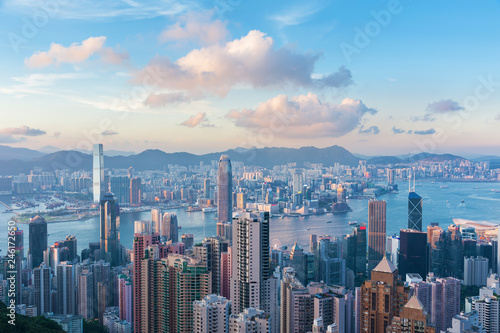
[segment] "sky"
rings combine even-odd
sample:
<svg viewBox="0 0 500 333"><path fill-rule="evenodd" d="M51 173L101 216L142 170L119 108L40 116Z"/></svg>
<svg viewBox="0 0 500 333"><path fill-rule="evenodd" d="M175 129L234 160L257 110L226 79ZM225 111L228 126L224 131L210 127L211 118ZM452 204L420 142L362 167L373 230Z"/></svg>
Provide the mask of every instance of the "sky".
<svg viewBox="0 0 500 333"><path fill-rule="evenodd" d="M81 1L58 0L3 0L0 7L0 144L33 149L50 146L66 149L90 150L93 143L104 143L106 149L141 152L146 149L161 149L167 152L209 153L240 147L292 147L341 145L352 152L370 155L392 155L424 152L478 155L500 155L498 128L500 124L500 1L397 1L277 1L219 0L211 1L133 0Z"/></svg>

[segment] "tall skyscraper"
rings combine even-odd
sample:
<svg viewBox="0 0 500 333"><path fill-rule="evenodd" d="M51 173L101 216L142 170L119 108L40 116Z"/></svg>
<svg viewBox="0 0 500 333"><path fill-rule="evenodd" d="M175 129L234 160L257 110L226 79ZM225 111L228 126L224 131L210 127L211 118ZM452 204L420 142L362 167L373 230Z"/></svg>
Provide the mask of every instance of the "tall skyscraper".
<svg viewBox="0 0 500 333"><path fill-rule="evenodd" d="M93 197L95 203L100 203L105 194L106 190L105 186L104 167L103 144L94 144L93 151Z"/></svg>
<svg viewBox="0 0 500 333"><path fill-rule="evenodd" d="M369 201L368 222L368 273L369 275L373 268L381 261L385 254L386 250L386 201Z"/></svg>
<svg viewBox="0 0 500 333"><path fill-rule="evenodd" d="M39 266L43 261L43 253L47 248L47 223L43 217L38 215L30 219L29 228L29 248L28 252L29 262L31 262L31 268L35 268Z"/></svg>
<svg viewBox="0 0 500 333"><path fill-rule="evenodd" d="M15 279L16 285L15 295L16 299L16 304L22 304L22 263L24 255L24 237L23 230L19 230L16 228L14 235L15 258L16 280Z"/></svg>
<svg viewBox="0 0 500 333"><path fill-rule="evenodd" d="M299 193L302 193L303 187L303 174L301 169L295 169L293 175L293 194L295 195Z"/></svg>
<svg viewBox="0 0 500 333"><path fill-rule="evenodd" d="M52 300L51 285L52 275L50 267L45 267L43 264L33 270L34 299L34 304L37 308L38 314L42 315L42 314L53 311L52 306Z"/></svg>
<svg viewBox="0 0 500 333"><path fill-rule="evenodd" d="M130 179L126 176L114 176L109 178L110 186L110 190L114 195L117 203L121 204L130 203Z"/></svg>
<svg viewBox="0 0 500 333"><path fill-rule="evenodd" d="M427 256L427 235L425 232L421 232L414 229L400 229L400 239L399 262L398 269L399 267L399 272L403 280L406 278L406 274L411 273L417 273L423 277L427 276Z"/></svg>
<svg viewBox="0 0 500 333"><path fill-rule="evenodd" d="M141 189L141 178L136 177L130 179L130 204L136 204L141 203L141 194L142 196Z"/></svg>
<svg viewBox="0 0 500 333"><path fill-rule="evenodd" d="M134 234L133 251L133 281L134 285L133 287L134 299L133 297L134 305L133 311L134 319L134 331L140 332L144 321L147 319L142 316L143 308L145 306L142 301L143 297L146 297L147 290L143 290L141 286L146 282L142 281L146 279L141 268L141 262L145 256L145 249L152 245L159 243L160 234L153 234L146 232Z"/></svg>
<svg viewBox="0 0 500 333"><path fill-rule="evenodd" d="M422 197L415 192L411 190L408 197L408 229L414 229L412 230L422 231Z"/></svg>
<svg viewBox="0 0 500 333"><path fill-rule="evenodd" d="M205 178L204 181L204 198L206 199L210 199L211 197L211 187L210 180L209 178Z"/></svg>
<svg viewBox="0 0 500 333"><path fill-rule="evenodd" d="M160 230L160 234L162 237L166 237L166 239L172 241L172 243L177 243L178 241L178 223L176 214L170 213L169 214L168 212L163 214L162 222Z"/></svg>
<svg viewBox="0 0 500 333"><path fill-rule="evenodd" d="M408 301L409 291L398 279L399 274L397 268L387 259L383 258L377 266L371 271L371 279L365 281L361 287L361 300L360 332L385 332L386 327L391 323L392 318L400 313L400 311Z"/></svg>
<svg viewBox="0 0 500 333"><path fill-rule="evenodd" d="M62 262L57 265L57 272L56 276L57 286L57 302L56 313L65 315L76 314L75 309L75 283L74 266L66 262Z"/></svg>
<svg viewBox="0 0 500 333"><path fill-rule="evenodd" d="M270 277L269 264L269 212L257 214L248 212L244 212L238 218L233 221L233 234L232 257L231 259L232 269L231 287L232 313L240 313L246 308L253 307L259 309L264 302L262 288L264 281Z"/></svg>
<svg viewBox="0 0 500 333"><path fill-rule="evenodd" d="M211 273L212 285L212 293L219 295L222 293L220 288L221 282L221 255L228 251L229 241L223 238L219 237L207 237L203 239L202 245L193 246L193 255L200 258L207 266L207 270Z"/></svg>
<svg viewBox="0 0 500 333"><path fill-rule="evenodd" d="M80 271L77 277L78 281L77 302L77 311L79 315L83 316L86 320L94 318L94 293L93 284L94 286L93 277L93 273L88 269Z"/></svg>
<svg viewBox="0 0 500 333"><path fill-rule="evenodd" d="M114 266L118 265L121 261L120 240L120 233L119 228L120 228L119 205L115 201L112 194L108 193L102 198L100 205L100 245L101 255L104 255L104 258Z"/></svg>
<svg viewBox="0 0 500 333"><path fill-rule="evenodd" d="M155 233L159 233L161 237L162 236L166 236L166 235L161 233L162 229L163 213L161 209L152 209L151 211L152 219L151 217L152 226L151 224L152 232Z"/></svg>
<svg viewBox="0 0 500 333"><path fill-rule="evenodd" d="M217 189L217 200L218 222L223 222L227 223L232 221L232 206L233 208L232 199L232 171L231 162L226 154L220 157L218 168Z"/></svg>

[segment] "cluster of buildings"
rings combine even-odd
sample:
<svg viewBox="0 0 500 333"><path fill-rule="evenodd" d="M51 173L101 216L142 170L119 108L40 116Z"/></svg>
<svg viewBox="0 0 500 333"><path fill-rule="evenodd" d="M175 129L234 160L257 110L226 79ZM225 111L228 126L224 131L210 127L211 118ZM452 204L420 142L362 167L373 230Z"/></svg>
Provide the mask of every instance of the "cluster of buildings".
<svg viewBox="0 0 500 333"><path fill-rule="evenodd" d="M422 224L422 198L410 187L408 199L408 226L397 235L386 235L386 201L369 200L367 222L353 226L350 234L339 237L311 234L309 250L297 246L270 246L270 211L267 207L279 206L279 213L313 212L322 201L341 210L348 192L358 188L370 189L366 182L336 184L328 175L319 182L304 180L322 169L313 165L311 170L293 170L289 186L274 186L276 181L286 185L286 180L276 180L273 175L247 170L235 181L232 164L227 156L221 156L217 166L216 188L212 188L208 170L199 191L185 186L180 188L182 197L205 206L217 205L217 234L195 243L191 234L180 234L176 215L155 207L151 212L151 220L135 221L132 249L120 245L120 233L120 205L140 201L142 190L154 186L159 196L175 193L177 185L165 178L157 188L155 177L145 185L128 170L129 176L111 176L108 182L104 173L102 144L94 147L93 195L100 214L100 238L78 254L76 236L70 236L51 245L47 241L47 222L40 216L33 217L29 224L29 249L25 258L22 230L15 230L16 285L17 312L31 316L44 315L60 323L69 332L81 332L83 320L97 319L111 332L273 332L343 332L352 333L375 332L498 332L500 307L498 271L499 261L498 235L487 228L477 229L466 224L454 224L445 229L433 223L424 230ZM0 263L0 300L8 302L8 258L4 257ZM481 287L479 295L467 298L465 308L460 310L461 285ZM401 176L402 170L386 170L389 189L395 190L394 177ZM366 165L360 165L359 172L369 172ZM345 170L337 164L333 171ZM184 178L184 185L195 180ZM329 202L327 188L332 194ZM120 188L113 193L113 186Z"/></svg>

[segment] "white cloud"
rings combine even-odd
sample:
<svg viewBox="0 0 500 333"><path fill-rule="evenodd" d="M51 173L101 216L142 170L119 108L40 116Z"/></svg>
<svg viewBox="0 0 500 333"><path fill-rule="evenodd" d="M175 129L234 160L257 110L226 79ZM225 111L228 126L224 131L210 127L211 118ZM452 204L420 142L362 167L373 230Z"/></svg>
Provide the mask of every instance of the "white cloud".
<svg viewBox="0 0 500 333"><path fill-rule="evenodd" d="M327 4L316 1L317 2L310 2L292 8L288 8L285 12L278 14L273 15L268 18L271 20L277 22L280 27L291 26L298 25L307 22L312 19L315 14L326 7L327 7Z"/></svg>
<svg viewBox="0 0 500 333"><path fill-rule="evenodd" d="M207 93L224 96L235 86L250 86L254 88L294 86L305 87L344 87L352 83L351 72L342 66L338 71L319 79L311 78L318 55L309 53L304 54L296 52L288 47L276 48L273 39L262 32L255 30L249 32L246 36L229 42L224 45L217 45L196 49L174 62L166 57L154 57L146 67L135 74L135 83L141 83L145 81L162 89L173 91L183 91L199 95L203 93Z"/></svg>
<svg viewBox="0 0 500 333"><path fill-rule="evenodd" d="M201 13L192 12L182 16L176 24L170 26L162 32L159 38L161 42L165 42L176 41L180 42L189 41L196 41L203 45L211 45L225 40L228 33L225 23L220 20L212 20L213 11L209 11Z"/></svg>
<svg viewBox="0 0 500 333"><path fill-rule="evenodd" d="M191 116L186 120L179 125L183 126L190 127L192 128L195 127L199 125L202 127L214 127L210 123L206 116L206 113L202 112L199 113L193 116Z"/></svg>
<svg viewBox="0 0 500 333"><path fill-rule="evenodd" d="M106 40L106 37L102 36L98 37L91 37L85 40L81 44L77 43L73 43L68 48L56 43L52 43L48 51L44 52L39 51L35 53L30 57L25 60L25 66L33 68L39 68L46 67L52 64L58 65L62 63L80 63L86 60L96 52L101 51Z"/></svg>
<svg viewBox="0 0 500 333"><path fill-rule="evenodd" d="M225 116L234 121L236 126L247 128L256 131L267 129L273 132L275 136L292 137L341 137L359 126L365 115L370 114L375 114L377 111L364 105L362 101L346 98L339 104L334 104L323 102L313 92L306 95L291 97L280 95L260 104L256 109L232 110Z"/></svg>

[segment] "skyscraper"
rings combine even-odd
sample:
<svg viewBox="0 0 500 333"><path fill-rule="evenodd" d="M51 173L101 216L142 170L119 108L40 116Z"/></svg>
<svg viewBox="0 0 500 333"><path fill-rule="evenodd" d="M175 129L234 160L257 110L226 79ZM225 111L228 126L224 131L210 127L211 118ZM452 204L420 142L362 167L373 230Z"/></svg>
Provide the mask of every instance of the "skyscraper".
<svg viewBox="0 0 500 333"><path fill-rule="evenodd" d="M386 250L386 201L369 201L368 224L368 274L370 274L373 268L381 261L385 254Z"/></svg>
<svg viewBox="0 0 500 333"><path fill-rule="evenodd" d="M412 230L422 231L422 197L415 192L410 190L408 198L408 229L414 229Z"/></svg>
<svg viewBox="0 0 500 333"><path fill-rule="evenodd" d="M423 277L427 276L427 234L413 229L400 229L400 241L399 262L398 269L399 267L399 272L403 280L406 278L406 274L411 273L417 273Z"/></svg>
<svg viewBox="0 0 500 333"><path fill-rule="evenodd" d="M258 214L245 212L238 217L240 218L234 220L233 233L233 243L231 263L232 267L231 290L231 300L233 301L232 312L239 313L248 307L262 308L263 298L262 288L264 281L270 277L269 266L269 215L267 212Z"/></svg>
<svg viewBox="0 0 500 333"><path fill-rule="evenodd" d="M115 203L112 193L108 193L102 198L100 205L100 245L101 255L114 266L119 265L121 257L120 251L119 210L119 205Z"/></svg>
<svg viewBox="0 0 500 333"><path fill-rule="evenodd" d="M29 248L28 252L29 260L31 263L31 268L35 268L39 266L43 261L43 253L47 248L47 223L43 217L38 215L30 219L29 228Z"/></svg>
<svg viewBox="0 0 500 333"><path fill-rule="evenodd" d="M69 264L66 262L62 262L57 265L57 272L56 276L57 286L57 302L56 313L65 315L76 314L75 309L75 285L74 266Z"/></svg>
<svg viewBox="0 0 500 333"><path fill-rule="evenodd" d="M53 312L52 308L51 285L52 275L50 267L45 267L43 264L33 270L34 300L34 304L37 308L40 315L48 312Z"/></svg>
<svg viewBox="0 0 500 333"><path fill-rule="evenodd" d="M133 295L134 295L133 299L134 331L139 332L145 320L141 314L145 305L142 303L143 295L148 291L142 289L143 281L148 276L144 276L143 271L141 268L141 262L145 255L145 249L152 245L159 243L160 234L151 234L150 232L134 233L133 252Z"/></svg>
<svg viewBox="0 0 500 333"><path fill-rule="evenodd" d="M204 181L204 198L206 199L210 199L211 197L211 193L210 189L211 187L210 180L209 178L205 178Z"/></svg>
<svg viewBox="0 0 500 333"><path fill-rule="evenodd" d="M97 203L101 202L101 201L104 196L106 191L105 186L104 168L103 145L101 144L94 144L93 151L93 194L94 202Z"/></svg>
<svg viewBox="0 0 500 333"><path fill-rule="evenodd" d="M170 213L169 214L168 212L163 214L162 222L160 230L160 234L162 237L166 237L166 239L172 241L172 243L177 243L178 241L178 223L176 214Z"/></svg>
<svg viewBox="0 0 500 333"><path fill-rule="evenodd" d="M232 173L231 162L226 154L220 157L218 168L217 189L217 200L218 222L231 222L232 220Z"/></svg>
<svg viewBox="0 0 500 333"><path fill-rule="evenodd" d="M360 332L385 332L386 327L391 323L392 318L400 313L400 311L408 301L409 291L398 279L398 270L392 263L384 257L377 266L371 271L371 280L366 280L361 287L361 300Z"/></svg>
<svg viewBox="0 0 500 333"><path fill-rule="evenodd" d="M130 202L130 179L126 176L114 176L109 178L110 186L110 191L114 194L117 203L122 204Z"/></svg>
<svg viewBox="0 0 500 333"><path fill-rule="evenodd" d="M141 203L141 178L136 177L130 179L130 204L136 204Z"/></svg>

